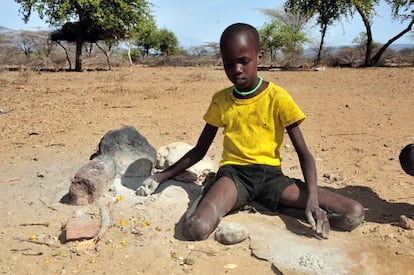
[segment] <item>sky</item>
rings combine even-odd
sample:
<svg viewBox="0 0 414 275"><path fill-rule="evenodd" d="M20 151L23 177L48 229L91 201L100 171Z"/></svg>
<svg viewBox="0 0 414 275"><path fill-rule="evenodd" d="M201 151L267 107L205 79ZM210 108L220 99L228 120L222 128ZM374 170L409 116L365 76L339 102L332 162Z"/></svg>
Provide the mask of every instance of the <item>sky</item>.
<svg viewBox="0 0 414 275"><path fill-rule="evenodd" d="M186 0L148 0L154 5L152 9L159 28L165 28L173 32L177 37L181 47L186 48L203 45L210 42L218 42L221 32L229 25L236 22L248 23L260 29L270 18L264 15L261 9L280 9L285 1L269 0L254 1L250 0L206 0L202 1ZM24 23L18 11L20 6L13 0L1 0L0 17L0 26L16 30L26 30L49 29L38 17L36 13L31 14L28 24ZM340 22L328 29L325 46L337 46L352 45L352 40L365 30L362 21L357 13L352 20ZM374 42L385 43L393 36L405 28L408 24L390 20L390 8L382 3L376 10L378 15L374 18L372 27ZM319 43L320 35L318 26L311 26L308 33L313 40ZM394 43L414 43L414 36L407 34Z"/></svg>

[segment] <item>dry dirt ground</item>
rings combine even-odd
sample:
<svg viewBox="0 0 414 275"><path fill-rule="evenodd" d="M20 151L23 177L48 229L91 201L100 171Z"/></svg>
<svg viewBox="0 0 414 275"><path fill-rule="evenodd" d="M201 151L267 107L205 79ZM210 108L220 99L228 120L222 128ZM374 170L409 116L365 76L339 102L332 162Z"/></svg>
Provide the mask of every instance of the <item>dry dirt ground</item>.
<svg viewBox="0 0 414 275"><path fill-rule="evenodd" d="M286 88L308 116L301 128L317 163L319 184L360 201L366 208L366 221L353 232L332 231L328 240L314 240L304 233L307 225L285 216L242 212L228 216L224 219L241 223L253 231L275 231L266 248L270 249L280 241L279 254L293 255L302 251L305 243L311 241L309 254L320 252L337 247L343 260L338 270L300 269L305 263L280 262L276 259L266 261L252 255L251 238L229 247L215 241L213 236L203 242L187 242L176 238L175 226L186 206L170 197L167 204L157 203L157 196L144 203L129 204L125 201L114 201L111 211L115 226L109 228L100 242L93 249L84 242L61 243L62 228L79 207L64 204L59 201L68 191L71 179L94 151L100 139L108 131L130 124L143 134L155 148L177 141L195 144L204 124L202 117L214 92L230 84L221 68L117 68L110 72L55 72L45 73L0 71L0 193L1 197L0 242L0 273L9 274L165 274L273 274L333 273L338 274L414 274L414 230L405 230L397 225L401 214L414 218L414 178L402 172L397 156L405 144L414 143L414 101L414 68L328 69L324 71L287 71L259 72L263 77ZM283 171L287 174L300 177L300 169L290 141L285 138ZM207 154L214 160L219 161L222 139L219 135ZM98 219L99 213L96 204L81 208ZM338 255L328 250L333 259Z"/></svg>

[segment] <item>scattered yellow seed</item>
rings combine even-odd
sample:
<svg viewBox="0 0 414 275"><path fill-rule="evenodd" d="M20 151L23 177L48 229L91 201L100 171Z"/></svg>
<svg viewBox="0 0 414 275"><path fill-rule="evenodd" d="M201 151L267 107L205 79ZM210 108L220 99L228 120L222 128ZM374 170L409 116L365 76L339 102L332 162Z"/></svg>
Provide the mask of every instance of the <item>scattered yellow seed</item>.
<svg viewBox="0 0 414 275"><path fill-rule="evenodd" d="M49 259L45 259L44 262L45 265L47 265L51 263L51 260Z"/></svg>
<svg viewBox="0 0 414 275"><path fill-rule="evenodd" d="M127 244L126 240L122 240L121 243L122 246L126 246Z"/></svg>
<svg viewBox="0 0 414 275"><path fill-rule="evenodd" d="M127 226L127 221L124 219L123 219L119 222L120 226Z"/></svg>
<svg viewBox="0 0 414 275"><path fill-rule="evenodd" d="M150 225L150 222L148 221L144 221L142 222L141 223L141 227L146 227Z"/></svg>
<svg viewBox="0 0 414 275"><path fill-rule="evenodd" d="M116 202L117 200L118 202L124 200L124 197L123 196L119 196L116 198Z"/></svg>
<svg viewBox="0 0 414 275"><path fill-rule="evenodd" d="M36 240L37 238L38 237L34 234L33 234L29 236L29 240Z"/></svg>

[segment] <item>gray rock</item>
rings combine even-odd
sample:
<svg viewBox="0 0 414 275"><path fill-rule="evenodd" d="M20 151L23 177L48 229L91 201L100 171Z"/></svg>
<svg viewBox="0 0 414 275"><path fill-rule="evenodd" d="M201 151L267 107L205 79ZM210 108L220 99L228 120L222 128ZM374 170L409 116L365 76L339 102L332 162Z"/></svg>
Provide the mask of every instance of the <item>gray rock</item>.
<svg viewBox="0 0 414 275"><path fill-rule="evenodd" d="M186 143L182 142L175 142L170 144L160 147L157 152L157 169L164 169L174 164L183 156L194 147ZM214 163L209 157L205 156L203 159L198 162L187 169L183 174L177 175L174 179L179 181L188 182L193 182L200 185L204 182L207 176L212 172L216 171L218 169Z"/></svg>
<svg viewBox="0 0 414 275"><path fill-rule="evenodd" d="M156 165L157 153L154 147L150 145L146 138L139 133L133 126L126 126L118 130L108 131L100 141L97 153L91 156L92 158L98 155L108 155L112 157L116 164L116 169L118 173L127 177L131 177L135 176L139 177L150 176L152 169Z"/></svg>
<svg viewBox="0 0 414 275"><path fill-rule="evenodd" d="M238 243L244 240L248 237L248 231L246 227L240 224L236 223L225 223L227 224L220 225L216 230L215 235L215 239L219 242L226 245Z"/></svg>

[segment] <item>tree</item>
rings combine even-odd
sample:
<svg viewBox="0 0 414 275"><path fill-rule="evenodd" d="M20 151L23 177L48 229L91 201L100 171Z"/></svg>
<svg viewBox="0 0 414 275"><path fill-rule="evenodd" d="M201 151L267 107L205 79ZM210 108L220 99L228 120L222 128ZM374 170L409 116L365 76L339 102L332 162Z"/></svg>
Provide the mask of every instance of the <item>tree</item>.
<svg viewBox="0 0 414 275"><path fill-rule="evenodd" d="M30 59L32 53L36 50L37 50L36 45L35 38L36 34L35 32L27 31L23 31L19 33L18 45L19 49L23 52L28 59Z"/></svg>
<svg viewBox="0 0 414 275"><path fill-rule="evenodd" d="M163 28L158 31L159 43L159 49L161 53L167 55L175 53L179 51L178 46L179 45L178 40L173 32L172 32L167 29Z"/></svg>
<svg viewBox="0 0 414 275"><path fill-rule="evenodd" d="M319 0L288 0L284 6L288 11L297 12L306 18L317 14L317 20L321 28L321 37L320 50L322 49L324 37L327 27L337 20L344 16L352 16L357 12L360 16L366 29L365 33L366 37L364 66L372 66L378 63L382 55L389 46L398 39L407 33L411 31L414 24L414 0L384 0L392 9L391 17L402 22L409 22L405 29L394 36L386 43L373 55L375 44L373 40L372 28L373 18L376 14L375 9L379 4L381 0L340 0L336 1L332 0L323 1ZM318 60L321 58L318 53Z"/></svg>
<svg viewBox="0 0 414 275"><path fill-rule="evenodd" d="M134 44L138 46L138 47L142 49L142 53L144 58L148 57L150 49L154 49L158 47L159 43L159 39L158 32L155 20L153 18L152 20L148 20L141 25L137 30L135 30L133 35L134 37Z"/></svg>
<svg viewBox="0 0 414 275"><path fill-rule="evenodd" d="M260 30L259 28L260 42L264 50L269 52L270 60L273 61L277 58L276 57L277 51L281 49L282 47L282 39L280 36L280 34L277 29L277 24L276 20L272 20L271 22L266 22L263 27Z"/></svg>
<svg viewBox="0 0 414 275"><path fill-rule="evenodd" d="M353 6L361 17L362 20L366 30L366 49L364 65L366 66L370 66L371 64L370 60L372 52L372 48L373 40L371 24L372 24L372 18L375 14L375 12L374 7L378 5L379 4L379 0L350 0L353 4Z"/></svg>
<svg viewBox="0 0 414 275"><path fill-rule="evenodd" d="M400 38L407 33L411 31L414 24L414 0L397 0L393 1L387 0L387 1L392 7L392 16L394 19L398 19L402 22L409 21L407 27L387 41L377 52L370 61L370 65L374 65L378 63L382 55L391 44Z"/></svg>
<svg viewBox="0 0 414 275"><path fill-rule="evenodd" d="M271 21L265 24L263 28L259 30L261 38L262 46L266 49L270 51L271 58L274 58L277 51L280 50L285 55L295 55L302 54L304 44L309 41L304 31L307 20L297 14L271 9L265 9L261 12L271 17Z"/></svg>
<svg viewBox="0 0 414 275"><path fill-rule="evenodd" d="M20 60L21 52L20 48L18 47L19 39L19 34L20 32L13 30L0 26L0 63L10 65L11 62L15 64L19 64L21 62L27 62L27 58L24 58L24 60Z"/></svg>
<svg viewBox="0 0 414 275"><path fill-rule="evenodd" d="M344 1L328 0L324 1L318 0L288 0L285 4L286 11L299 15L303 17L308 20L316 16L316 20L320 28L321 37L319 47L315 64L320 64L322 50L323 50L326 33L329 26L333 24L333 22L338 21L342 16L346 16L348 11L351 4L350 1Z"/></svg>
<svg viewBox="0 0 414 275"><path fill-rule="evenodd" d="M117 45L117 41L115 40L105 40L104 43L104 45L101 45L97 42L95 42L96 46L104 53L108 66L108 70L110 70L112 69L111 60L111 56L113 52L113 48Z"/></svg>
<svg viewBox="0 0 414 275"><path fill-rule="evenodd" d="M142 54L144 58L148 58L150 50L158 51L166 55L178 52L179 51L178 44L178 40L174 33L165 28L161 29L157 29L155 21L147 21L145 25L134 33L134 44L138 46L142 50Z"/></svg>
<svg viewBox="0 0 414 275"><path fill-rule="evenodd" d="M399 33L394 36L389 40L372 56L373 47L375 46L373 40L372 27L371 29L373 15L375 15L375 6L379 5L379 0L352 0L353 5L360 16L364 24L366 31L366 49L364 65L367 66L372 66L377 65L382 55L391 44L400 38L405 34L411 31L414 23L414 0L385 0L390 5L392 9L392 13L391 15L393 19L398 19L402 22L409 21L408 26Z"/></svg>
<svg viewBox="0 0 414 275"><path fill-rule="evenodd" d="M32 67L33 66L38 68L50 65L50 61L49 56L53 49L54 44L49 38L49 31L30 31L24 30L16 32L15 38L17 45L26 58L26 62L30 62Z"/></svg>
<svg viewBox="0 0 414 275"><path fill-rule="evenodd" d="M14 0L21 5L20 11L26 23L29 19L31 14L34 10L38 13L39 17L51 26L59 28L52 35L53 41L59 41L63 40L76 43L76 56L75 71L82 71L82 50L84 42L90 42L94 43L100 40L120 40L131 35L129 34L145 21L152 17L150 13L150 4L145 0L92 0L88 1L82 0Z"/></svg>

